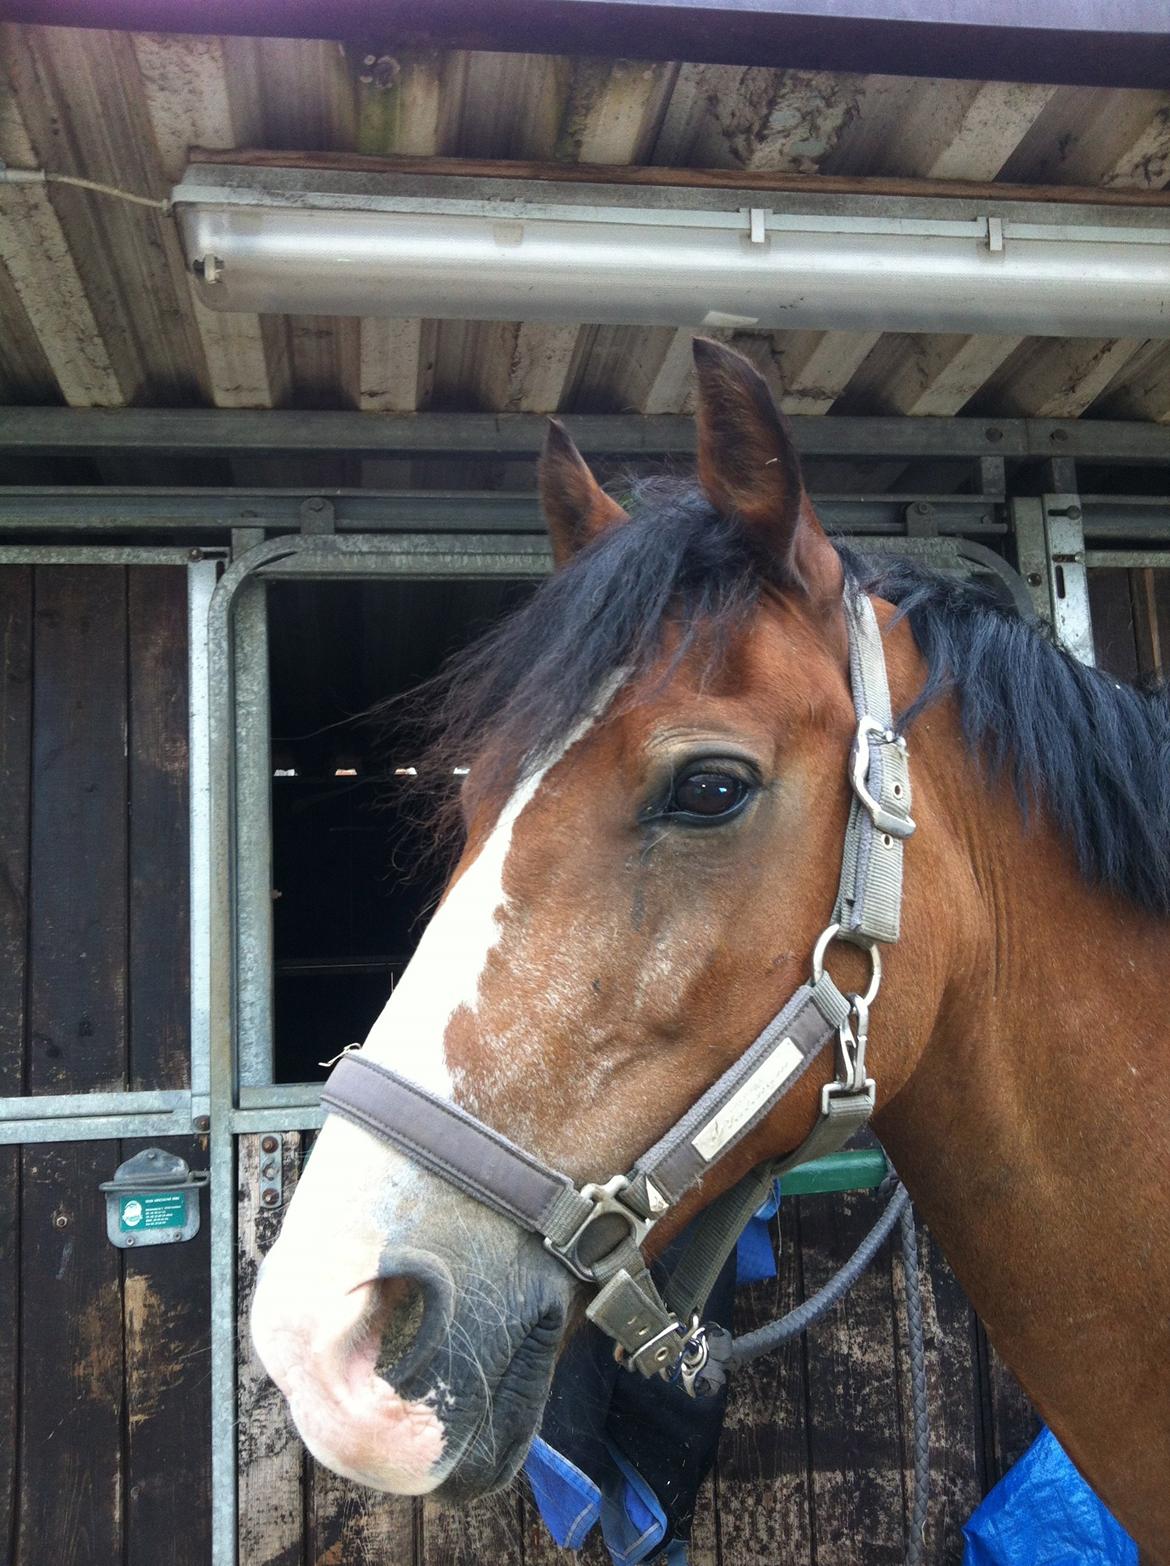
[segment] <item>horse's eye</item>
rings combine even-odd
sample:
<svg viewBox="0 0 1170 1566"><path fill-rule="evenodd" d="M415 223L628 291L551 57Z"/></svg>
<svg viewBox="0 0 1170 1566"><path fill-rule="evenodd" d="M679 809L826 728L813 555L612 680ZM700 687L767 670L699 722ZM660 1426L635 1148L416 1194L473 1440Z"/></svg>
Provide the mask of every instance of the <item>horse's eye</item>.
<svg viewBox="0 0 1170 1566"><path fill-rule="evenodd" d="M675 784L666 813L710 820L728 816L736 811L745 801L751 791L747 782L734 774L711 771L697 771L681 777Z"/></svg>

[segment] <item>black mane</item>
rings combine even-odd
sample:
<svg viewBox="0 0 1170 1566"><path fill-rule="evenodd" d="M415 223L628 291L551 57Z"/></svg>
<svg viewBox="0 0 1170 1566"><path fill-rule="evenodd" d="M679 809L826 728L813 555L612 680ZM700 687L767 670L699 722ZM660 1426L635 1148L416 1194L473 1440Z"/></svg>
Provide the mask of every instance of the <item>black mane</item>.
<svg viewBox="0 0 1170 1566"><path fill-rule="evenodd" d="M659 478L637 482L623 498L632 520L594 543L566 568L547 579L524 606L458 657L423 692L435 760L445 774L485 748L488 764L480 786L512 783L581 720L607 680L621 670L632 680L648 672L671 644L675 663L699 646L713 662L751 611L768 579L768 566L740 527L715 513L693 482ZM981 589L905 562L866 563L838 544L848 572L862 587L894 603L908 620L928 667L927 684L901 722L909 725L940 693L955 689L968 746L993 777L1010 776L1025 817L1040 805L1073 843L1083 875L1160 914L1170 914L1170 693L1141 693L1077 662Z"/></svg>

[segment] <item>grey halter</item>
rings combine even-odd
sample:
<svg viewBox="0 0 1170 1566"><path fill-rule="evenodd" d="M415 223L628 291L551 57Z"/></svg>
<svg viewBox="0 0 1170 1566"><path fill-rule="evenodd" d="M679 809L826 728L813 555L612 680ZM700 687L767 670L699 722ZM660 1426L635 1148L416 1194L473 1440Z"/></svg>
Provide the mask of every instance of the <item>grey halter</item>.
<svg viewBox="0 0 1170 1566"><path fill-rule="evenodd" d="M895 733L881 636L870 600L848 585L845 596L852 692L858 723L848 770L852 796L834 918L817 941L808 979L741 1056L627 1173L580 1187L459 1107L373 1061L353 1047L339 1059L322 1092L322 1103L540 1238L551 1255L597 1291L585 1314L615 1342L617 1355L629 1369L682 1382L688 1391L701 1390L709 1343L700 1313L714 1281L743 1227L777 1174L838 1149L870 1118L876 1087L864 1068L869 1011L881 982L880 944L898 940L904 839L914 832L905 741ZM823 1087L815 1126L794 1153L760 1166L713 1202L698 1219L687 1249L661 1292L640 1249L650 1229L760 1124L835 1036L837 1043L837 1076ZM827 950L835 940L848 940L869 952L872 973L866 993L844 995L824 969Z"/></svg>

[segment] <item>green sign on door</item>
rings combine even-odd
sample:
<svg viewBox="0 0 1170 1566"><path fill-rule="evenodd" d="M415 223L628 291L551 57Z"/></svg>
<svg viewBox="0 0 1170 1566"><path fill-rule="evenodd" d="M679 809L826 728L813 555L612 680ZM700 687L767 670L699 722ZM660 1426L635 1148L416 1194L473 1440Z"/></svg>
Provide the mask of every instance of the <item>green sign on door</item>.
<svg viewBox="0 0 1170 1566"><path fill-rule="evenodd" d="M121 1250L191 1240L200 1228L200 1191L209 1179L207 1171L192 1171L182 1157L159 1148L147 1148L120 1164L113 1179L100 1183L106 1200L106 1230L109 1241Z"/></svg>
<svg viewBox="0 0 1170 1566"><path fill-rule="evenodd" d="M122 1232L136 1232L168 1228L182 1228L186 1219L186 1193L182 1190L157 1192L145 1192L121 1197L119 1207L119 1226Z"/></svg>

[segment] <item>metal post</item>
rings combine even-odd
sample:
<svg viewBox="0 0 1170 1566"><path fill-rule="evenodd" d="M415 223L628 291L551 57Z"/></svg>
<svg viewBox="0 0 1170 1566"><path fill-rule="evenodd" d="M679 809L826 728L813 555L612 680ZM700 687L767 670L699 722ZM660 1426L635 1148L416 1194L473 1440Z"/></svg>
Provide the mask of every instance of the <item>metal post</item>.
<svg viewBox="0 0 1170 1566"><path fill-rule="evenodd" d="M189 769L190 996L190 1082L193 1120L202 1130L209 1127L210 975L209 923L210 833L208 611L218 572L216 562L200 560L188 567Z"/></svg>
<svg viewBox="0 0 1170 1566"><path fill-rule="evenodd" d="M1010 502L1012 526L1016 544L1018 570L1028 587L1037 616L1051 626L1053 618L1047 538L1043 501L1037 497L1013 497Z"/></svg>
<svg viewBox="0 0 1170 1566"><path fill-rule="evenodd" d="M267 589L262 581L253 579L242 586L235 605L234 639L236 705L235 716L236 861L237 1070L239 1084L264 1085L272 1083L274 1071L273 1033L274 1029L273 980L270 709L267 612Z"/></svg>
<svg viewBox="0 0 1170 1566"><path fill-rule="evenodd" d="M209 915L210 986L209 1083L211 1113L210 1166L210 1290L212 1474L212 1566L235 1566L237 1556L236 1393L236 1334L235 1311L236 1222L235 1153L231 1119L234 1103L234 1032L235 1020L233 871L234 867L234 749L236 734L233 656L233 586L225 577L212 596L208 618L210 832Z"/></svg>
<svg viewBox="0 0 1170 1566"><path fill-rule="evenodd" d="M1075 492L1045 494L1043 500L1048 551L1048 564L1054 628L1059 643L1081 661L1090 665L1095 663L1085 556L1083 517L1079 494Z"/></svg>

